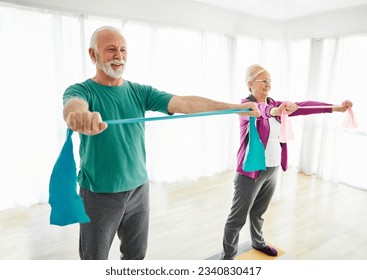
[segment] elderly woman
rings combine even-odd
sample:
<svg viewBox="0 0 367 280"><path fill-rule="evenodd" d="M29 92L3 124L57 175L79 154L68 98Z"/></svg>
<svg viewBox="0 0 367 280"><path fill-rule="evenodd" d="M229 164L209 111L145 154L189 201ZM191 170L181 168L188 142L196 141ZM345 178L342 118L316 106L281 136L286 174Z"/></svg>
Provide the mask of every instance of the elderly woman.
<svg viewBox="0 0 367 280"><path fill-rule="evenodd" d="M268 207L274 192L277 180L278 169L280 165L284 171L287 169L287 147L286 143L280 143L279 139L280 131L280 116L283 108L289 116L323 113L331 113L334 111L346 112L347 108L352 106L352 102L344 102L343 105L336 108L322 108L332 104L310 101L293 103L289 102L276 101L268 96L271 88L271 78L269 73L266 69L259 65L251 65L246 72L246 80L250 93L250 95L240 103L255 102L259 103L261 117L257 118L256 125L261 140L265 148L266 170L261 170L250 172L243 171L242 167L249 141L248 129L249 121L249 117L240 117L240 145L237 156L237 167L234 182L234 195L230 212L225 225L223 241L223 250L221 259L231 260L236 256L237 252L240 231L246 222L247 217L249 217L250 225L250 231L252 242L252 247L269 256L277 256L277 250L266 244L262 234L263 219L262 217ZM320 106L320 108L306 109L302 109L302 106Z"/></svg>

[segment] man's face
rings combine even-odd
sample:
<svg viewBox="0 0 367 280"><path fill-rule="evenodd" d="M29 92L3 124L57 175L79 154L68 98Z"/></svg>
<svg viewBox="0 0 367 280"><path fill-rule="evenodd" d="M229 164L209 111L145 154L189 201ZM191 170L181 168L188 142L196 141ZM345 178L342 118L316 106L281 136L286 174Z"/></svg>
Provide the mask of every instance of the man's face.
<svg viewBox="0 0 367 280"><path fill-rule="evenodd" d="M124 69L126 64L127 54L127 48L125 39L118 32L107 30L99 32L97 39L98 50L95 54L95 60L97 68L102 71L107 75L113 78L118 79L122 77Z"/></svg>

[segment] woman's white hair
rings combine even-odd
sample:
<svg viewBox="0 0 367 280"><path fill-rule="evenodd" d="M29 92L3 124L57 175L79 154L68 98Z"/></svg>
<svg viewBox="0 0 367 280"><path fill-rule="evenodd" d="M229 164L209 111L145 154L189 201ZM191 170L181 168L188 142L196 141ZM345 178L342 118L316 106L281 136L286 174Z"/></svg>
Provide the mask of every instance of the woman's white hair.
<svg viewBox="0 0 367 280"><path fill-rule="evenodd" d="M97 39L98 35L101 31L108 30L118 32L120 35L121 33L121 32L118 28L111 26L103 26L94 31L94 32L91 37L90 42L90 48L94 49L98 54L98 43Z"/></svg>
<svg viewBox="0 0 367 280"><path fill-rule="evenodd" d="M247 68L246 73L246 85L248 86L250 81L256 80L254 79L260 74L264 72L268 72L267 69L266 69L260 65L256 64L254 64ZM249 86L249 90L251 93L251 90Z"/></svg>

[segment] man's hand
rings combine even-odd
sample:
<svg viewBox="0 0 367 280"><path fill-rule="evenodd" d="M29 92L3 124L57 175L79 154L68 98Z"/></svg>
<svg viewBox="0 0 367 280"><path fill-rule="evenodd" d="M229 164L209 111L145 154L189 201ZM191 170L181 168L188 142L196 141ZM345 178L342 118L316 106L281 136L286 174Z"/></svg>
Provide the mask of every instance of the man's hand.
<svg viewBox="0 0 367 280"><path fill-rule="evenodd" d="M102 132L107 128L107 124L103 122L100 113L96 112L90 112L88 109L88 104L84 100L75 98L70 100L65 104L64 109L64 118L68 127L72 130L78 132L88 135L94 135Z"/></svg>
<svg viewBox="0 0 367 280"><path fill-rule="evenodd" d="M79 132L88 135L95 135L100 133L106 129L107 128L107 124L103 122L101 117L99 113L97 112L92 112L86 111L88 112L71 112L68 114L66 122L68 126L71 130Z"/></svg>

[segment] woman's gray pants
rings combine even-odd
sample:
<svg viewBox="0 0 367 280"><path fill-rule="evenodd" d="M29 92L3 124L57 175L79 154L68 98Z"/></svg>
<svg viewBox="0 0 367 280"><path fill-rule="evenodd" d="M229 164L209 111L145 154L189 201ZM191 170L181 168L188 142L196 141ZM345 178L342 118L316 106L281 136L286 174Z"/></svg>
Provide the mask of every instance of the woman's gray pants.
<svg viewBox="0 0 367 280"><path fill-rule="evenodd" d="M237 173L234 182L234 195L230 212L225 225L223 243L223 250L221 259L233 259L237 253L240 231L246 222L247 216L249 216L250 224L250 232L253 246L257 248L262 248L266 246L262 233L263 220L262 216L267 209L275 190L277 179L278 167L267 167L265 171L260 171L257 179L256 180L241 174Z"/></svg>

